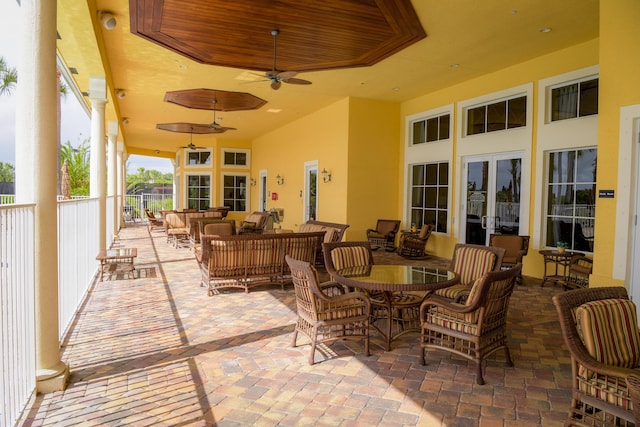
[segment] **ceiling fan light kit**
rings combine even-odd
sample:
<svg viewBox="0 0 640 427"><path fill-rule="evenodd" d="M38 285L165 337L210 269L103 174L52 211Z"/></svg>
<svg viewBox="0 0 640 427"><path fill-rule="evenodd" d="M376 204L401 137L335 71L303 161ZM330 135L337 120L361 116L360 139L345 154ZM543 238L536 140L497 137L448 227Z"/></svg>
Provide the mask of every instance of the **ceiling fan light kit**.
<svg viewBox="0 0 640 427"><path fill-rule="evenodd" d="M266 78L271 81L270 87L274 90L278 90L281 86L282 82L290 84L307 85L311 84L311 82L307 80L296 78L294 77L299 73L296 71L285 71L279 72L276 65L277 43L277 37L279 34L279 29L274 29L270 32L273 37L273 66L272 70L265 73Z"/></svg>

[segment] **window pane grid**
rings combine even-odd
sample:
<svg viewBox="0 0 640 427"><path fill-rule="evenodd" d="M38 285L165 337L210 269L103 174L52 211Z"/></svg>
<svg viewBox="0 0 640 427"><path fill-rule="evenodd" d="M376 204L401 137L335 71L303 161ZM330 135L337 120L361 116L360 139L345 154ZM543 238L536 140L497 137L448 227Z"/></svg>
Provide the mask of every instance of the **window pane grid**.
<svg viewBox="0 0 640 427"><path fill-rule="evenodd" d="M431 117L426 119L422 119L412 123L412 145L415 145L442 140L450 138L449 137L450 114L443 114L445 115Z"/></svg>
<svg viewBox="0 0 640 427"><path fill-rule="evenodd" d="M223 196L224 194L223 205L229 207L231 211L245 212L247 204L247 177L243 175L224 175L223 180Z"/></svg>
<svg viewBox="0 0 640 427"><path fill-rule="evenodd" d="M597 149L580 149L549 153L548 160L549 168L547 189L546 240L546 246L556 246L557 242L565 242L570 250L593 252L595 212Z"/></svg>
<svg viewBox="0 0 640 427"><path fill-rule="evenodd" d="M504 101L499 101L488 104L467 109L467 135L473 135L516 128L526 126L526 96L509 99Z"/></svg>
<svg viewBox="0 0 640 427"><path fill-rule="evenodd" d="M411 181L411 222L419 227L423 224L435 224L435 232L441 232L446 233L447 229L448 207L448 163L431 163L427 164L413 165Z"/></svg>
<svg viewBox="0 0 640 427"><path fill-rule="evenodd" d="M565 85L551 89L551 121L556 121L598 114L599 79L598 78Z"/></svg>
<svg viewBox="0 0 640 427"><path fill-rule="evenodd" d="M210 176L206 175L189 175L187 181L187 192L188 198L187 203L187 207L191 209L207 210L209 208L210 200Z"/></svg>

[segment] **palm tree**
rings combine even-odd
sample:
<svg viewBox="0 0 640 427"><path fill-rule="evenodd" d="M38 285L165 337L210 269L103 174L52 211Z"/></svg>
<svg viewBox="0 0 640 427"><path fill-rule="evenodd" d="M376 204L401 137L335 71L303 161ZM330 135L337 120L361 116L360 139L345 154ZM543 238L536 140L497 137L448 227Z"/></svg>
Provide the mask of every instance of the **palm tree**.
<svg viewBox="0 0 640 427"><path fill-rule="evenodd" d="M89 142L86 138L78 148L73 148L69 140L65 144L61 146L60 155L62 161L67 163L69 171L71 191L71 196L85 196L89 195L90 166L90 155Z"/></svg>
<svg viewBox="0 0 640 427"><path fill-rule="evenodd" d="M4 57L0 57L0 96L6 94L11 95L17 84L17 71L14 67L9 67Z"/></svg>

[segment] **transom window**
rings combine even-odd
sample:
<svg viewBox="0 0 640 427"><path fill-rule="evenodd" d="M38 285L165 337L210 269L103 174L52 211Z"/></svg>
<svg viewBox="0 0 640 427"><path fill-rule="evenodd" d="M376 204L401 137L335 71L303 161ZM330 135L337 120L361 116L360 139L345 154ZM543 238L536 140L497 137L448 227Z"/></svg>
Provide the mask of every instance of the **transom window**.
<svg viewBox="0 0 640 427"><path fill-rule="evenodd" d="M211 182L211 177L208 175L189 175L187 178L187 207L190 209L197 209L203 211L208 210L210 206Z"/></svg>
<svg viewBox="0 0 640 427"><path fill-rule="evenodd" d="M225 166L242 166L246 167L249 166L249 150L229 150L225 149L223 152L223 161Z"/></svg>
<svg viewBox="0 0 640 427"><path fill-rule="evenodd" d="M564 242L569 249L579 251L593 252L596 190L597 149L593 148L552 152L548 155L548 179L546 225L546 245L552 247L556 246L557 242Z"/></svg>
<svg viewBox="0 0 640 427"><path fill-rule="evenodd" d="M247 175L239 175L225 174L223 177L223 190L224 198L223 205L229 207L231 211L244 212L247 210L248 203L247 202Z"/></svg>
<svg viewBox="0 0 640 427"><path fill-rule="evenodd" d="M447 114L419 120L412 123L412 144L414 145L441 140L449 139L450 131L450 114Z"/></svg>
<svg viewBox="0 0 640 427"><path fill-rule="evenodd" d="M467 109L467 135L472 135L504 130L517 128L526 126L527 100L526 95L517 97L470 108Z"/></svg>
<svg viewBox="0 0 640 427"><path fill-rule="evenodd" d="M440 163L434 163L416 164L411 166L411 185L410 189L411 199L411 210L410 215L412 224L415 224L418 228L425 224L431 224L435 225L435 232L447 233L448 213L448 162L442 162Z"/></svg>
<svg viewBox="0 0 640 427"><path fill-rule="evenodd" d="M212 161L212 155L211 151L187 151L186 162L187 160L187 165L195 166L196 165L210 165Z"/></svg>
<svg viewBox="0 0 640 427"><path fill-rule="evenodd" d="M551 121L556 121L586 116L598 114L598 105L599 79L596 78L563 85L563 86L552 88L551 93Z"/></svg>

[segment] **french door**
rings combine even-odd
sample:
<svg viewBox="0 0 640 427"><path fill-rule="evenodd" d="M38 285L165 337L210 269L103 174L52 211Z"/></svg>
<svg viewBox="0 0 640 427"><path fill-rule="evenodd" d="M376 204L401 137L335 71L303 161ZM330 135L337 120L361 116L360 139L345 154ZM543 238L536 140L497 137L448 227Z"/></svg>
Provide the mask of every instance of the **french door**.
<svg viewBox="0 0 640 427"><path fill-rule="evenodd" d="M303 221L305 222L309 220L317 220L318 202L317 193L318 161L309 161L304 164L305 171L304 186L304 216Z"/></svg>
<svg viewBox="0 0 640 427"><path fill-rule="evenodd" d="M484 245L488 245L490 233L519 235L521 218L525 218L522 211L521 198L522 154L518 153L503 153L499 154L467 157L463 158L464 181L466 185L466 203L462 203L464 220L462 224L461 235L466 243Z"/></svg>

